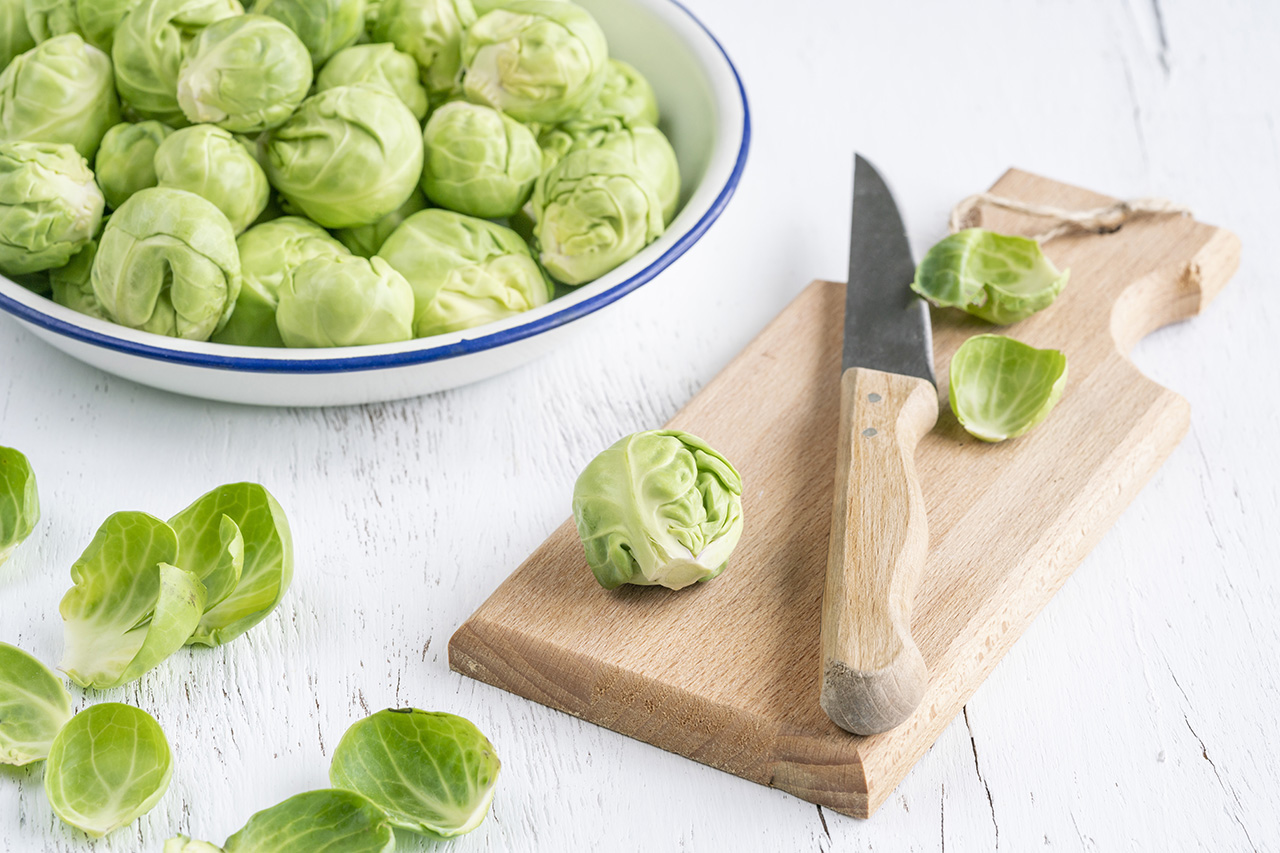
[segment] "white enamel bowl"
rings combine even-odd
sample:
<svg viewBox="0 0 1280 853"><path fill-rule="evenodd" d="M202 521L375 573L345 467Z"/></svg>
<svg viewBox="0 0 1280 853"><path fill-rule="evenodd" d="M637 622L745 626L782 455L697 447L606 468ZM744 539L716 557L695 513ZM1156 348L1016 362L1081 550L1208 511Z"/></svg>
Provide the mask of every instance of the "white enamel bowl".
<svg viewBox="0 0 1280 853"><path fill-rule="evenodd" d="M329 406L392 400L424 394L484 379L519 366L555 347L599 310L649 281L691 247L714 222L735 190L745 164L751 134L746 96L733 64L715 38L688 10L674 0L577 0L594 14L609 38L611 54L634 64L654 85L663 116L662 126L677 151L683 186L681 210L663 236L613 272L537 309L500 322L457 333L395 344L323 350L295 350L252 348L180 340L136 331L81 315L0 276L0 308L49 344L90 365L137 382L181 394L245 404L284 406Z"/></svg>

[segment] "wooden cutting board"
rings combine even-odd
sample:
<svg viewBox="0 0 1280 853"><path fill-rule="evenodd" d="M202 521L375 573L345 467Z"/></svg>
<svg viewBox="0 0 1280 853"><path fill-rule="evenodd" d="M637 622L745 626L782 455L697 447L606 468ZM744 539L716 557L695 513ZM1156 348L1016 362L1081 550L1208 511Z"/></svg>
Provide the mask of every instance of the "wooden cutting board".
<svg viewBox="0 0 1280 853"><path fill-rule="evenodd" d="M449 665L464 674L698 761L853 816L868 817L879 807L1183 437L1190 423L1187 401L1142 376L1125 355L1148 332L1199 313L1235 272L1240 241L1230 232L1174 215L1134 220L1113 234L1063 237L1047 245L1049 257L1072 272L1066 291L1050 309L1003 331L1034 346L1064 349L1069 359L1069 385L1049 419L1025 437L998 445L983 444L965 434L947 405L948 361L963 339L992 327L956 311L934 311L933 326L941 411L936 428L918 446L917 463L928 513L929 553L916 600L912 630L930 670L930 686L918 711L899 728L871 737L856 737L836 728L819 708L819 626L834 477L844 284L815 281L668 424L700 435L734 462L744 478L745 535L722 577L683 591L631 587L605 592L593 579L570 519L525 561L451 638ZM998 195L1077 210L1106 204L1107 197L1022 172L1010 170L992 189ZM986 207L980 224L1002 232L1031 234L1045 222Z"/></svg>

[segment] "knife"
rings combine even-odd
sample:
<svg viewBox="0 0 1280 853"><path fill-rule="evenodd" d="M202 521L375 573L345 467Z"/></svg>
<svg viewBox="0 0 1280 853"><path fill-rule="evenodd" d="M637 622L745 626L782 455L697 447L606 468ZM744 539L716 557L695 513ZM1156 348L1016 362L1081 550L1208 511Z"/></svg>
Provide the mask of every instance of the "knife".
<svg viewBox="0 0 1280 853"><path fill-rule="evenodd" d="M856 155L848 285L846 294L837 467L821 632L822 658L821 707L837 726L861 736L885 731L904 721L919 704L928 682L927 666L910 632L912 601L928 548L925 508L914 464L915 445L936 423L938 406L928 306L909 289L916 269L898 209L885 182L869 162Z"/></svg>

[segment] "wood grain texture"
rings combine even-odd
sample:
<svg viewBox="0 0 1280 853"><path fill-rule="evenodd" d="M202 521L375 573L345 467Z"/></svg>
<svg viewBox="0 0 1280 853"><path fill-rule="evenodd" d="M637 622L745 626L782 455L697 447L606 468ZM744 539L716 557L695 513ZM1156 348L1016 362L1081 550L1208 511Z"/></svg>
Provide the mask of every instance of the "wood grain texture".
<svg viewBox="0 0 1280 853"><path fill-rule="evenodd" d="M991 446L968 437L948 410L918 446L917 461L929 523L929 548L911 628L930 673L930 683L916 713L894 730L860 739L837 728L819 709L819 620L837 440L843 285L814 283L669 423L701 436L732 460L743 474L747 531L724 576L692 591L598 588L587 568L571 521L566 522L509 577L450 640L450 665L457 671L756 782L771 785L846 814L867 817L876 810L1181 439L1188 428L1189 407L1181 397L1143 377L1126 357L1127 347L1149 331L1196 313L1223 287L1238 266L1239 242L1231 233L1185 218L1163 217L1133 222L1114 234L1066 236L1047 247L1054 263L1071 269L1072 281L1054 306L1007 330L1032 346L1062 348L1070 362L1070 382L1056 411L1037 430L1014 442ZM998 195L1084 209L1107 202L1104 196L1014 170L993 185ZM954 312L934 312L934 335L940 398L945 406L948 364L960 342L986 325ZM987 212L982 225L1007 233L1028 233L1040 224L1012 214Z"/></svg>
<svg viewBox="0 0 1280 853"><path fill-rule="evenodd" d="M900 724L916 709L928 685L928 668L911 634L912 603L928 548L927 516L914 461L917 442L936 425L938 410L936 388L926 380L855 367L845 371L840 381L839 418L830 538L822 604L820 705L831 720L845 730L860 735L878 734Z"/></svg>

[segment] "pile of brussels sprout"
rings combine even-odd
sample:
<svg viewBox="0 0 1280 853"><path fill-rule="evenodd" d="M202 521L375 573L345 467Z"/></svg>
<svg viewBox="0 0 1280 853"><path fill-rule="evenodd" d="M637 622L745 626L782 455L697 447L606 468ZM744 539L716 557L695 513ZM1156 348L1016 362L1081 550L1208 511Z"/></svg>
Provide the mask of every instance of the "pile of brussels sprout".
<svg viewBox="0 0 1280 853"><path fill-rule="evenodd" d="M247 13L239 0L0 0L0 272L84 314L161 335L250 346L326 347L389 343L469 329L543 305L556 295L556 284L575 286L601 277L660 236L676 212L681 183L674 150L659 128L654 90L636 69L609 56L605 35L588 12L567 0L255 0Z"/></svg>

